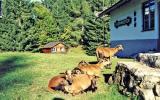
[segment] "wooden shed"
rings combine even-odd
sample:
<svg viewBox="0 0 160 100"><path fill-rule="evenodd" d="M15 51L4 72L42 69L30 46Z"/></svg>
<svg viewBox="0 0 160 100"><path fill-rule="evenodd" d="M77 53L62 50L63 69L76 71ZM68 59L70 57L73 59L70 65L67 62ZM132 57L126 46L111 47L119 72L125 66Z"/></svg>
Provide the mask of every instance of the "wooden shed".
<svg viewBox="0 0 160 100"><path fill-rule="evenodd" d="M67 51L67 47L64 43L60 42L51 42L47 44L42 47L42 52L45 53L66 53Z"/></svg>

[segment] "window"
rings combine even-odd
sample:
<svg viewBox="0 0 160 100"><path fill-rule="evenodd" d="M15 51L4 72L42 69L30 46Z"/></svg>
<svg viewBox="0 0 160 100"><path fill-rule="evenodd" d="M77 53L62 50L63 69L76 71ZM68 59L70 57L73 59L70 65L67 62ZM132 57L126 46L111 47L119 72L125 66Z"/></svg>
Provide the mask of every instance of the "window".
<svg viewBox="0 0 160 100"><path fill-rule="evenodd" d="M56 48L52 48L52 53L56 52Z"/></svg>
<svg viewBox="0 0 160 100"><path fill-rule="evenodd" d="M65 50L62 46L61 51L61 52L65 52Z"/></svg>
<svg viewBox="0 0 160 100"><path fill-rule="evenodd" d="M0 0L0 17L2 17L2 1Z"/></svg>
<svg viewBox="0 0 160 100"><path fill-rule="evenodd" d="M155 24L155 1L153 0L149 0L144 3L143 4L143 31L145 31L154 30Z"/></svg>

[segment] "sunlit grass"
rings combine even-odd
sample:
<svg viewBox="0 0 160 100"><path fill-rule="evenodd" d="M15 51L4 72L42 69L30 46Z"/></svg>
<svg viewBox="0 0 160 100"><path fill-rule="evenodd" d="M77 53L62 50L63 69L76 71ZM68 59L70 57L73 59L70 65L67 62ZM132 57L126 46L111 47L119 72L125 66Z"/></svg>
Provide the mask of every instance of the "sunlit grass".
<svg viewBox="0 0 160 100"><path fill-rule="evenodd" d="M94 56L88 56L80 49L82 48L75 48L70 50L67 54L43 54L37 53L21 52L8 52L0 53L0 100L54 100L58 99L73 100L126 100L129 98L122 95L117 91L117 87L115 85L111 86L109 86L104 82L104 78L102 74L102 76L98 81L98 87L97 91L93 93L89 92L75 96L67 95L59 91L56 91L53 93L48 92L47 89L48 81L54 76L68 69L72 69L77 66L78 63L82 60L88 61L89 62L96 61L96 57ZM130 61L130 59L122 59L114 58L112 62L112 69L105 69L103 73L103 74L112 73L114 70L117 61L125 60L126 61Z"/></svg>

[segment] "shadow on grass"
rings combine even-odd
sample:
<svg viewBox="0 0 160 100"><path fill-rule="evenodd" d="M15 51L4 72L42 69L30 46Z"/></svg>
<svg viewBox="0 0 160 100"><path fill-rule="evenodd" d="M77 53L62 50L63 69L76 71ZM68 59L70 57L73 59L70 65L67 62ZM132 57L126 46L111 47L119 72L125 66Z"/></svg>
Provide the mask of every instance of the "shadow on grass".
<svg viewBox="0 0 160 100"><path fill-rule="evenodd" d="M56 97L51 100L65 100L62 98Z"/></svg>
<svg viewBox="0 0 160 100"><path fill-rule="evenodd" d="M89 64L97 64L99 62L95 61L91 61L93 62L89 62Z"/></svg>
<svg viewBox="0 0 160 100"><path fill-rule="evenodd" d="M30 84L32 80L31 75L27 73L23 73L19 74L15 73L9 74L7 74L17 70L18 68L22 68L23 69L21 70L25 70L23 68L30 66L29 65L28 61L27 63L26 60L28 58L21 56L9 56L3 60L0 61L0 91L2 91L8 88L10 88L14 86L16 84Z"/></svg>
<svg viewBox="0 0 160 100"><path fill-rule="evenodd" d="M109 79L112 75L113 74L103 74L105 83L108 83Z"/></svg>
<svg viewBox="0 0 160 100"><path fill-rule="evenodd" d="M9 72L16 70L18 68L26 67L28 64L23 63L25 64L19 64L19 62L25 60L25 57L16 56L12 56L10 57L9 57L3 61L0 61L0 75L3 75Z"/></svg>

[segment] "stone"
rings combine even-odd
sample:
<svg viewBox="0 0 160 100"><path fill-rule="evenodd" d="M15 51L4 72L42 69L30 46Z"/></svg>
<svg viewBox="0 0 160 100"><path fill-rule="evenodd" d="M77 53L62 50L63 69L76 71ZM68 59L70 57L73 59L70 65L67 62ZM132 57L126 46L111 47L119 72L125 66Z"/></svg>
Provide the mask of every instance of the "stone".
<svg viewBox="0 0 160 100"><path fill-rule="evenodd" d="M143 100L156 100L160 95L160 69L156 68L154 68L150 67L145 64L142 64L138 62L118 62L116 68L116 69L112 77L112 79L114 82L114 83L118 84L119 88L119 92L120 91L125 95L129 93L130 92L134 94L135 95L139 95L145 99ZM149 61L153 63L154 60L158 58L154 57ZM146 58L147 58L147 56L143 57ZM111 84L113 83L111 82L110 82ZM155 97L156 95L156 99Z"/></svg>
<svg viewBox="0 0 160 100"><path fill-rule="evenodd" d="M113 79L111 75L108 80L108 84L110 85L113 84Z"/></svg>
<svg viewBox="0 0 160 100"><path fill-rule="evenodd" d="M118 85L118 90L122 92L124 88L123 86Z"/></svg>
<svg viewBox="0 0 160 100"><path fill-rule="evenodd" d="M160 68L160 60L158 60L155 62L155 66L158 68Z"/></svg>
<svg viewBox="0 0 160 100"><path fill-rule="evenodd" d="M146 89L153 89L154 88L154 84L152 82L148 82L147 80L147 82L143 81L142 83L141 81L140 87Z"/></svg>
<svg viewBox="0 0 160 100"><path fill-rule="evenodd" d="M144 76L143 81L153 82L151 83L155 84L159 82L160 82L160 76L159 78L160 73L156 72L158 73L155 73L154 77L153 75L148 76L150 75L146 76ZM157 75L156 76L156 74L157 74ZM157 76L158 76L158 77L157 78Z"/></svg>
<svg viewBox="0 0 160 100"><path fill-rule="evenodd" d="M120 83L121 79L121 77L120 73L116 73L115 77L113 78L115 78L114 83L116 84Z"/></svg>
<svg viewBox="0 0 160 100"><path fill-rule="evenodd" d="M121 86L125 86L124 82L125 72L123 72L121 76L120 84Z"/></svg>
<svg viewBox="0 0 160 100"><path fill-rule="evenodd" d="M140 53L137 58L138 62L139 60L140 62L152 67L156 68L160 68L160 53Z"/></svg>
<svg viewBox="0 0 160 100"><path fill-rule="evenodd" d="M155 95L155 100L160 100L160 97L156 96Z"/></svg>
<svg viewBox="0 0 160 100"><path fill-rule="evenodd" d="M133 88L135 84L134 83L134 77L130 75L129 86L129 88Z"/></svg>
<svg viewBox="0 0 160 100"><path fill-rule="evenodd" d="M139 95L139 93L140 87L136 86L133 88L133 92L135 95Z"/></svg>
<svg viewBox="0 0 160 100"><path fill-rule="evenodd" d="M160 85L155 85L154 90L154 91L156 95L156 96L160 97Z"/></svg>
<svg viewBox="0 0 160 100"><path fill-rule="evenodd" d="M141 97L145 100L155 100L155 95L154 97L153 90L151 89L142 89L140 88L139 92Z"/></svg>
<svg viewBox="0 0 160 100"><path fill-rule="evenodd" d="M118 62L118 67L119 65L125 67L128 71L129 69L130 73L134 74L136 78L137 77L141 79L143 79L145 76L150 77L148 76L156 77L160 78L160 74L158 73L160 73L160 69L152 68L145 65L143 65L137 62Z"/></svg>

